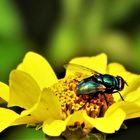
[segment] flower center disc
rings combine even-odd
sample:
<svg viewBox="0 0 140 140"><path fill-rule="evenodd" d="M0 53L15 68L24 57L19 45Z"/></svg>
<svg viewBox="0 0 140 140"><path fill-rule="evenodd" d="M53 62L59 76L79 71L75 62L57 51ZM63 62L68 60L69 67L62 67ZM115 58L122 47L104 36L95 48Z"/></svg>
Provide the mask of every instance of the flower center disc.
<svg viewBox="0 0 140 140"><path fill-rule="evenodd" d="M80 74L78 74L74 76L69 76L63 79L60 79L59 82L53 85L52 89L55 93L55 94L58 98L61 103L61 106L63 111L67 116L75 112L76 111L82 110L86 110L87 114L91 117L95 118L98 117L103 116L108 107L115 102L113 97L112 94L109 94L105 93L106 99L106 101L103 94L103 93L96 94L98 95L94 97L91 95L79 95L79 97L76 93L76 87L80 80L81 81L83 78L84 77ZM107 99L107 104L106 102Z"/></svg>

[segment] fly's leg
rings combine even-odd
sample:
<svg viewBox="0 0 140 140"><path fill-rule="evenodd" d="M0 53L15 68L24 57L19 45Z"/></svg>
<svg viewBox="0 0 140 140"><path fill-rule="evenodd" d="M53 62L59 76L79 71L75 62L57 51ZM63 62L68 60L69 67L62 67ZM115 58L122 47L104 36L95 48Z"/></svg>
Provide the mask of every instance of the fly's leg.
<svg viewBox="0 0 140 140"><path fill-rule="evenodd" d="M123 102L124 100L121 94L119 93L121 92L118 92Z"/></svg>
<svg viewBox="0 0 140 140"><path fill-rule="evenodd" d="M106 97L104 92L103 95L106 102L107 107L108 106L108 102Z"/></svg>
<svg viewBox="0 0 140 140"><path fill-rule="evenodd" d="M121 98L123 102L124 100L120 92L119 91L115 91L111 93L119 93L119 94Z"/></svg>

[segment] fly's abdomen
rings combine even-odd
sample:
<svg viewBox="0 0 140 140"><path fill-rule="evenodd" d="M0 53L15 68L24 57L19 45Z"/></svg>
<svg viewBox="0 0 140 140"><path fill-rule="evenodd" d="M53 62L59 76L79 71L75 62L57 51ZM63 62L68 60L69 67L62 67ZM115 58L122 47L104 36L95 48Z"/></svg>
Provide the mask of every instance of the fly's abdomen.
<svg viewBox="0 0 140 140"><path fill-rule="evenodd" d="M97 83L92 80L85 81L83 80L80 82L79 83L77 86L76 91L77 95L81 95L92 94L93 95L99 91L105 90L105 87L104 86Z"/></svg>

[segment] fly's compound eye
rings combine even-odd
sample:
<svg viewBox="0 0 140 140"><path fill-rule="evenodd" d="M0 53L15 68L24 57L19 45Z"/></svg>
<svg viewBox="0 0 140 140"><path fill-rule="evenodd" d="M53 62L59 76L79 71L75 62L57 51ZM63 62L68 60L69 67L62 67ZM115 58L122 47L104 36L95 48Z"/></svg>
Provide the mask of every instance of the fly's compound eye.
<svg viewBox="0 0 140 140"><path fill-rule="evenodd" d="M124 81L124 79L120 76L115 77L117 78L118 82L118 90L120 91L124 89L124 85L126 84L127 85L126 81Z"/></svg>

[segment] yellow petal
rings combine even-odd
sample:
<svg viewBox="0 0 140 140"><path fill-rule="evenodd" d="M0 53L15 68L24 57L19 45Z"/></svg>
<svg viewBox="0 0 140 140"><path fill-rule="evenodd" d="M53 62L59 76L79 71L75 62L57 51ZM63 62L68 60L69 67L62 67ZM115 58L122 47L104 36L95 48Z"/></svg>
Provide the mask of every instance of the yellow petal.
<svg viewBox="0 0 140 140"><path fill-rule="evenodd" d="M76 112L68 117L66 120L67 125L74 125L75 122L77 122L81 124L84 122L85 123L85 127L88 129L90 129L94 127L99 130L105 133L113 133L120 128L121 125L125 118L125 113L124 111L120 109L116 109L113 113L108 116L103 117L99 118L92 118L87 115L85 111L81 110L81 111ZM113 122L115 123L112 123Z"/></svg>
<svg viewBox="0 0 140 140"><path fill-rule="evenodd" d="M55 120L50 122L46 121L44 122L43 127L43 132L50 136L59 136L64 130L65 132L66 126L70 126L71 124L71 126L75 124L75 122L83 123L82 122L84 121L83 114L84 111L82 110L80 111L78 111L71 115L67 117L67 119L63 121L64 120Z"/></svg>
<svg viewBox="0 0 140 140"><path fill-rule="evenodd" d="M38 119L39 120L44 121L45 119L48 123L49 122L53 120L59 119L63 119L64 117L62 113L61 105L57 97L51 90L46 88L47 89L44 89L41 95L40 101L39 102L36 108L32 113L32 115L36 116Z"/></svg>
<svg viewBox="0 0 140 140"><path fill-rule="evenodd" d="M123 78L128 84L128 88L129 86L131 81L135 79L135 78L139 78L137 77L139 76L133 73L131 73L125 70L125 69L121 64L117 63L110 63L107 68L107 73L112 74L110 75L118 76L118 75L123 77Z"/></svg>
<svg viewBox="0 0 140 140"><path fill-rule="evenodd" d="M127 82L128 86L129 87L125 86L128 87L125 89L132 88L133 85L132 84L133 81L137 82L134 80L138 79L138 76L140 81L140 77L137 75L129 72L125 70L125 69L121 64L117 63L112 63L108 65L107 69L107 73L112 74L110 75L118 76L119 75L120 76Z"/></svg>
<svg viewBox="0 0 140 140"><path fill-rule="evenodd" d="M48 87L57 82L57 78L53 70L47 60L40 55L36 53L32 52L28 52L25 57L22 64L19 65L17 69L22 70L28 73L36 80L39 85L41 89L47 87Z"/></svg>
<svg viewBox="0 0 140 140"><path fill-rule="evenodd" d="M96 56L90 57L80 57L72 59L69 63L78 64L86 67L96 71L100 73L106 73L107 62L107 58L106 54L102 53L102 54ZM68 69L66 72L66 75L70 75L72 74L71 70Z"/></svg>
<svg viewBox="0 0 140 140"><path fill-rule="evenodd" d="M113 113L112 111L112 114L111 114L107 116L107 115L103 117L99 118L95 118L95 119L88 116L85 116L86 122L87 122L100 131L106 133L113 133L118 130L119 130L119 129L121 126L125 118L125 113L124 111L120 109L116 109Z"/></svg>
<svg viewBox="0 0 140 140"><path fill-rule="evenodd" d="M128 82L128 86L126 86L122 92L122 93L124 96L128 94L133 91L137 90L140 86L139 82L140 84L140 75L136 75L131 73L124 73L123 76L125 77L127 84Z"/></svg>
<svg viewBox="0 0 140 140"><path fill-rule="evenodd" d="M37 102L30 108L29 109L23 110L19 116L20 117L16 119L12 124L12 125L16 125L27 124L40 123L41 121L42 120L38 120L36 116L35 114L35 116L31 115L32 113L33 111L34 113L34 109L35 111L39 103L40 99L40 97ZM40 114L37 114L38 117Z"/></svg>
<svg viewBox="0 0 140 140"><path fill-rule="evenodd" d="M11 124L14 125L29 124L37 123L41 123L41 120L37 120L39 119L36 117L41 115L39 114L36 115L38 116L34 115L36 116L31 115L36 109L40 101L40 97L37 102L30 108L22 111L20 115L19 114L19 118L18 118Z"/></svg>
<svg viewBox="0 0 140 140"><path fill-rule="evenodd" d="M108 110L106 112L106 116L110 116L116 109L120 108L124 111L126 115L125 119L129 119L133 118L140 117L140 106L134 103L125 101L121 101L121 102L114 103L114 104L110 106Z"/></svg>
<svg viewBox="0 0 140 140"><path fill-rule="evenodd" d="M87 113L83 110L79 110L81 111L78 111L71 115L66 119L66 122L68 126L72 126L76 123L74 122L79 122L77 123L82 124L84 121L84 114L85 114Z"/></svg>
<svg viewBox="0 0 140 140"><path fill-rule="evenodd" d="M43 124L43 129L42 129L44 133L50 136L59 136L64 130L65 132L66 126L66 125L65 121L61 120L56 120L52 121L52 122L48 124L48 123L46 120Z"/></svg>
<svg viewBox="0 0 140 140"><path fill-rule="evenodd" d="M126 101L133 102L139 105L140 105L140 87L138 88L137 89L133 91L128 93L127 95L126 93L125 100Z"/></svg>
<svg viewBox="0 0 140 140"><path fill-rule="evenodd" d="M16 125L29 124L35 124L40 122L37 120L36 119L34 116L25 116L23 117L21 116L15 120L11 125L13 126Z"/></svg>
<svg viewBox="0 0 140 140"><path fill-rule="evenodd" d="M118 63L110 63L109 65L108 63L107 69L107 73L113 75L118 75L123 72L127 72L126 71L123 65L122 65Z"/></svg>
<svg viewBox="0 0 140 140"><path fill-rule="evenodd" d="M132 93L130 92L135 92L135 89L136 91L139 87L140 77L129 73L124 72L126 73L121 74L123 73L120 74L124 76L122 77L127 77L125 76L126 74L129 78L130 79L126 78L127 80L125 81L129 84L127 85L129 86L125 85L124 89L120 92L124 99L124 101L127 96L128 95ZM122 101L119 94L117 93L113 94L112 94L114 98L114 99L116 102L121 101Z"/></svg>
<svg viewBox="0 0 140 140"><path fill-rule="evenodd" d="M125 85L124 89L121 91L121 95L125 98L126 95L135 90L139 87L140 80L140 76L129 72L125 70L125 69L121 64L117 63L112 63L108 65L107 72L108 73L115 76L119 75L119 76L123 77L123 79L127 82L128 86ZM113 94L113 96L115 99L115 101L118 101L122 99L120 98L119 94L115 93L117 94Z"/></svg>
<svg viewBox="0 0 140 140"><path fill-rule="evenodd" d="M17 125L25 124L29 124L40 123L41 121L36 119L36 116L33 116L31 115L32 113L36 108L38 104L38 100L37 103L36 103L30 108L26 110L22 111L20 115L9 109L4 108L0 108L0 132L10 126ZM39 113L38 115L40 115Z"/></svg>
<svg viewBox="0 0 140 140"><path fill-rule="evenodd" d="M71 115L67 117L67 119L65 121L61 120L55 120L50 123L49 123L46 121L43 126L43 132L47 134L47 135L54 136L59 136L64 130L65 132L66 126L71 126L75 124L75 122L79 122L77 123L82 124L84 121L85 127L86 127L90 129L94 127L99 130L105 133L113 133L117 130L119 129L123 122L125 118L125 114L123 110L119 109L118 109L115 111L109 116L98 118L92 118L87 115L85 111L81 110L82 111L78 111Z"/></svg>
<svg viewBox="0 0 140 140"><path fill-rule="evenodd" d="M11 126L14 121L19 117L19 115L13 111L9 109L4 108L0 108L0 132L7 128L7 127Z"/></svg>
<svg viewBox="0 0 140 140"><path fill-rule="evenodd" d="M5 83L0 82L0 97L6 101L7 103L9 100L9 89L8 85L4 84Z"/></svg>
<svg viewBox="0 0 140 140"><path fill-rule="evenodd" d="M126 79L126 81L128 84L128 86L125 85L124 89L120 92L124 99L125 101L125 97L126 99L127 95L132 94L130 95L134 94L131 92L136 92L134 91L138 89L140 85L139 86L140 80L140 76L136 75L126 72L124 73L119 73L124 76L122 77L127 77L123 79ZM117 101L121 101L121 99L119 95L120 94L113 94L113 96L116 102ZM134 97L136 97L135 95Z"/></svg>
<svg viewBox="0 0 140 140"><path fill-rule="evenodd" d="M21 63L17 66L17 70L21 70L24 71L23 63Z"/></svg>
<svg viewBox="0 0 140 140"><path fill-rule="evenodd" d="M39 99L41 93L40 89L37 84L31 76L26 73L22 71L17 70L13 70L10 75L10 97L9 101L8 106L19 106L23 108L28 109L32 107L38 100L38 97Z"/></svg>

